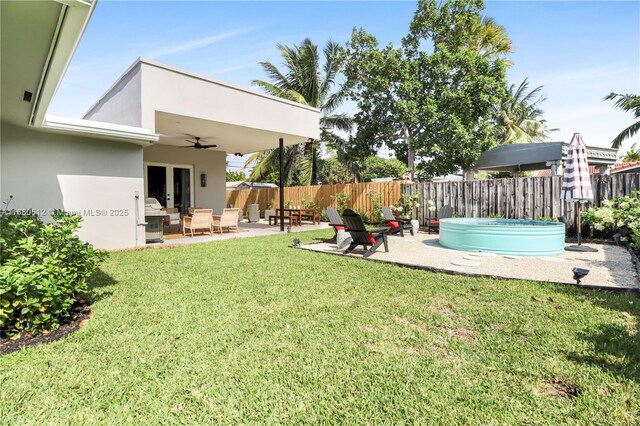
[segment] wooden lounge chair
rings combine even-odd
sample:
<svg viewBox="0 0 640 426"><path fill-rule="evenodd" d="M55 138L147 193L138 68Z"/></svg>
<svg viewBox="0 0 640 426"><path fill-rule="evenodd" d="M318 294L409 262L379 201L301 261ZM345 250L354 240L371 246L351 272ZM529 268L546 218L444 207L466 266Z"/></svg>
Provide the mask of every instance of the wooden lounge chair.
<svg viewBox="0 0 640 426"><path fill-rule="evenodd" d="M221 235L223 232L223 228L227 228L231 231L231 228L235 228L235 233L239 232L239 225L238 227L240 209L230 208L224 208L222 215L212 215L212 228L219 228Z"/></svg>
<svg viewBox="0 0 640 426"><path fill-rule="evenodd" d="M449 205L444 205L438 210L437 215L437 219L429 219L427 225L428 233L430 234L432 229L438 231L439 231L439 220L446 218L451 218L453 215L453 208Z"/></svg>
<svg viewBox="0 0 640 426"><path fill-rule="evenodd" d="M331 207L327 207L326 210L327 216L329 220L329 226L333 227L334 233L333 241L335 242L337 239L337 232L340 230L345 230L346 227L339 213L335 209Z"/></svg>
<svg viewBox="0 0 640 426"><path fill-rule="evenodd" d="M362 245L365 250L364 257L366 258L372 255L380 245L384 244L385 252L388 252L387 234L390 228L383 228L367 230L361 216L351 209L345 209L342 218L351 237L352 241L344 253L347 254L353 251L357 246Z"/></svg>
<svg viewBox="0 0 640 426"><path fill-rule="evenodd" d="M410 223L403 222L400 220L396 219L391 210L387 207L382 207L382 211L386 225L390 228L389 235L398 234L402 237L404 237L404 230L409 230L412 236L413 234L414 236L413 227Z"/></svg>
<svg viewBox="0 0 640 426"><path fill-rule="evenodd" d="M195 231L200 230L204 231L208 231L211 236L212 234L212 215L213 209L194 209L192 216L187 216L183 218L183 223L182 232L185 236L188 229L192 238Z"/></svg>

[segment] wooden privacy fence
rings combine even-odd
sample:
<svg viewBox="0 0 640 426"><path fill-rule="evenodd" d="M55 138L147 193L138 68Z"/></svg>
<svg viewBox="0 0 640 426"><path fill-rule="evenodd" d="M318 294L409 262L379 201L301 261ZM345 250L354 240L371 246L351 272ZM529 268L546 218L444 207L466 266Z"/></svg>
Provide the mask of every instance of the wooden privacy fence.
<svg viewBox="0 0 640 426"><path fill-rule="evenodd" d="M331 197L336 194L346 192L349 196L348 206L359 212L367 212L373 209L367 193L370 189L380 193L383 205L395 204L401 196L401 181L387 181L381 182L323 185L296 187L285 187L285 203L290 201L293 206L303 205L302 200L314 200L319 209L324 209L330 206L336 207L336 203ZM259 204L260 210L265 210L270 204L275 210L279 205L279 188L262 188L260 189L252 189L227 191L226 196L227 206L232 206L246 211L248 204Z"/></svg>
<svg viewBox="0 0 640 426"><path fill-rule="evenodd" d="M570 228L575 227L576 203L561 200L562 175L549 177L498 179L467 182L429 182L402 185L403 193L412 193L419 191L421 195L420 207L417 212L417 218L423 226L429 217L435 217L435 211L429 211L426 207L426 200L433 200L437 209L445 205L451 205L455 213L462 217L479 217L502 216L506 218L521 218L530 217L537 219L544 217L558 217L564 215ZM583 210L593 205L600 206L603 200L625 195L631 195L632 191L640 190L640 174L618 174L607 176L591 176L595 200L583 206Z"/></svg>

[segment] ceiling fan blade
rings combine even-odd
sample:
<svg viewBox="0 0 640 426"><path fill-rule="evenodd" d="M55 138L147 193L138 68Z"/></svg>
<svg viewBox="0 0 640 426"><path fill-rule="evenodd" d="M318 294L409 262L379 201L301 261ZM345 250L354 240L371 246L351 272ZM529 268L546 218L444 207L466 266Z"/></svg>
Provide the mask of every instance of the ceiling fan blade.
<svg viewBox="0 0 640 426"><path fill-rule="evenodd" d="M217 147L217 145L211 144L209 145L200 145L201 148L210 148Z"/></svg>
<svg viewBox="0 0 640 426"><path fill-rule="evenodd" d="M194 146L179 146L179 148L192 148L193 150Z"/></svg>
<svg viewBox="0 0 640 426"><path fill-rule="evenodd" d="M198 142L196 141L188 140L184 140L190 143L195 144Z"/></svg>

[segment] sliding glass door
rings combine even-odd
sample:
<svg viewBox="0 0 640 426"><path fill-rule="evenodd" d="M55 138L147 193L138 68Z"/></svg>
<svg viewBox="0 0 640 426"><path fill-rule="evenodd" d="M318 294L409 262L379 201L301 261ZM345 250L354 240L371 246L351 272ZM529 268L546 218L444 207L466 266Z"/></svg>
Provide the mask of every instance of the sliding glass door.
<svg viewBox="0 0 640 426"><path fill-rule="evenodd" d="M151 197L157 199L163 207L172 208L177 208L180 213L187 213L189 208L193 206L194 200L193 166L187 165L178 165L151 163L145 163L145 191L146 197Z"/></svg>

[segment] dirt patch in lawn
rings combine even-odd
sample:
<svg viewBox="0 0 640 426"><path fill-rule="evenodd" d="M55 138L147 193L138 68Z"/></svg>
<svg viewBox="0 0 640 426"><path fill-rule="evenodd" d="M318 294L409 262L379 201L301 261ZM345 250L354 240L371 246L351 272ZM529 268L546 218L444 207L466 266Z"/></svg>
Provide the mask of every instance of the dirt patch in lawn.
<svg viewBox="0 0 640 426"><path fill-rule="evenodd" d="M465 328L458 327L456 328L445 328L446 332L450 335L458 338L466 342L470 342L474 340L477 333L473 330Z"/></svg>
<svg viewBox="0 0 640 426"><path fill-rule="evenodd" d="M70 317L57 329L53 331L34 336L28 333L22 333L16 336L9 338L4 338L0 339L0 356L6 355L24 348L35 346L39 344L45 344L59 340L73 333L84 326L92 316L92 306L85 304L76 304L72 309Z"/></svg>
<svg viewBox="0 0 640 426"><path fill-rule="evenodd" d="M539 383L534 389L535 393L540 396L552 397L571 398L579 396L582 392L580 386L575 382L567 378L559 376L553 378Z"/></svg>

